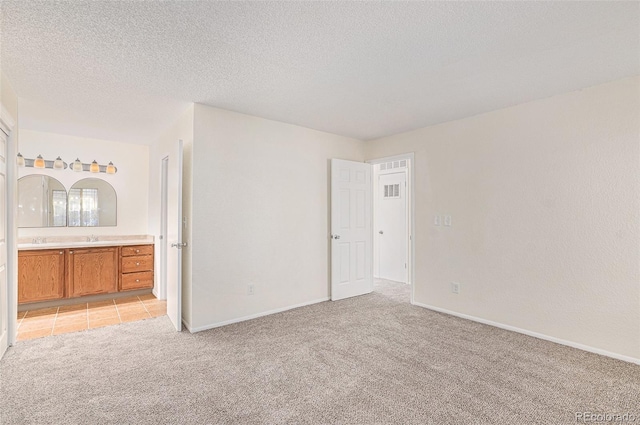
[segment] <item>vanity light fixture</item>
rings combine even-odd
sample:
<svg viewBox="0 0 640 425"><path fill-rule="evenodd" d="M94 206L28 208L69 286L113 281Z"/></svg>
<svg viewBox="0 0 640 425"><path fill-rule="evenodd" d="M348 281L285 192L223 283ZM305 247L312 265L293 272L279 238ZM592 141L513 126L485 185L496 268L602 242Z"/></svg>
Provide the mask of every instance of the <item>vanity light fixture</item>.
<svg viewBox="0 0 640 425"><path fill-rule="evenodd" d="M45 160L42 155L38 155L35 159L31 159L23 157L19 152L17 158L17 165L20 167L30 167L42 169L52 169L61 170L67 168L67 164L59 156L54 160Z"/></svg>
<svg viewBox="0 0 640 425"><path fill-rule="evenodd" d="M41 155L38 155L36 159L35 159L33 163L33 167L36 168L44 169L45 167L45 161Z"/></svg>
<svg viewBox="0 0 640 425"><path fill-rule="evenodd" d="M65 168L64 165L64 163L60 156L59 155L53 163L53 169L55 169L60 170Z"/></svg>
<svg viewBox="0 0 640 425"><path fill-rule="evenodd" d="M101 165L95 160L90 163L82 163L78 157L70 166L70 169L76 172L87 171L93 173L102 173L113 174L117 173L117 169L111 161L108 165Z"/></svg>
<svg viewBox="0 0 640 425"><path fill-rule="evenodd" d="M72 168L73 171L78 172L83 171L83 165L81 161L80 161L78 157L73 163L71 168Z"/></svg>

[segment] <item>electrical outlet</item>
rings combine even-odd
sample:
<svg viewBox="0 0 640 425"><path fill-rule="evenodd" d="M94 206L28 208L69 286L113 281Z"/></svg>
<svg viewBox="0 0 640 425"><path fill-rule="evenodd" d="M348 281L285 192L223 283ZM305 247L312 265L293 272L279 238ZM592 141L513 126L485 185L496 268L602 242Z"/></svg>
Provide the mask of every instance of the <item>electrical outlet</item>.
<svg viewBox="0 0 640 425"><path fill-rule="evenodd" d="M249 295L254 295L255 291L255 288L253 284L249 284L248 286L247 293Z"/></svg>
<svg viewBox="0 0 640 425"><path fill-rule="evenodd" d="M440 226L441 220L440 221L440 217L439 215L435 215L434 218L434 225L436 226Z"/></svg>
<svg viewBox="0 0 640 425"><path fill-rule="evenodd" d="M445 215L444 218L444 225L450 227L452 224L452 220L451 215Z"/></svg>
<svg viewBox="0 0 640 425"><path fill-rule="evenodd" d="M460 292L460 284L456 282L451 282L451 292L455 294L459 294Z"/></svg>

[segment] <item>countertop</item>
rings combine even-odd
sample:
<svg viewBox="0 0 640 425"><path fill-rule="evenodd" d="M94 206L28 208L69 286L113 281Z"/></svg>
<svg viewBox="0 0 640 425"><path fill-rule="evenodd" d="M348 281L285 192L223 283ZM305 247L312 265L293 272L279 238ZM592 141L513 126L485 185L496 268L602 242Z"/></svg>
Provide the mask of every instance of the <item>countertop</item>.
<svg viewBox="0 0 640 425"><path fill-rule="evenodd" d="M18 238L18 250L34 250L55 249L78 248L85 248L111 246L138 245L145 244L154 244L154 237L150 235L122 235L120 236L97 236L98 241L88 242L88 236L60 236L42 237L43 242L37 243L33 243L34 237Z"/></svg>

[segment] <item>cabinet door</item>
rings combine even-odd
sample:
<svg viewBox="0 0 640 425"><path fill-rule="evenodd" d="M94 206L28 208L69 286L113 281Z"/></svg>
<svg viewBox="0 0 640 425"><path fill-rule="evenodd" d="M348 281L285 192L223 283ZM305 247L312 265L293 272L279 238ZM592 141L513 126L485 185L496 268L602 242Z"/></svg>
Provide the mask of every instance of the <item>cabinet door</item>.
<svg viewBox="0 0 640 425"><path fill-rule="evenodd" d="M45 250L19 251L18 256L18 303L24 303L58 299L64 298L65 250Z"/></svg>
<svg viewBox="0 0 640 425"><path fill-rule="evenodd" d="M68 259L69 291L69 296L73 297L96 294L117 292L118 264L118 247L110 247L108 248L73 249L69 251Z"/></svg>

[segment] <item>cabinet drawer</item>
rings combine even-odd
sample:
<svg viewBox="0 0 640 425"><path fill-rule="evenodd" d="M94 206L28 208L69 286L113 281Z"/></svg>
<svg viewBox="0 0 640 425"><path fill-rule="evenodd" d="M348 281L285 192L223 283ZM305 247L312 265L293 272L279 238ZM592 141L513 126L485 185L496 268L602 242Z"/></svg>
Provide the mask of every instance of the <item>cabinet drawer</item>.
<svg viewBox="0 0 640 425"><path fill-rule="evenodd" d="M154 251L153 245L137 245L135 246L123 246L121 249L121 254L123 257L143 255L152 255Z"/></svg>
<svg viewBox="0 0 640 425"><path fill-rule="evenodd" d="M153 255L146 255L144 256L140 256L122 257L121 262L121 273L131 273L145 271L153 271Z"/></svg>
<svg viewBox="0 0 640 425"><path fill-rule="evenodd" d="M140 272L134 273L122 274L121 279L121 286L120 290L124 291L125 290L152 288L154 283L153 278L154 274L150 271L145 272Z"/></svg>

